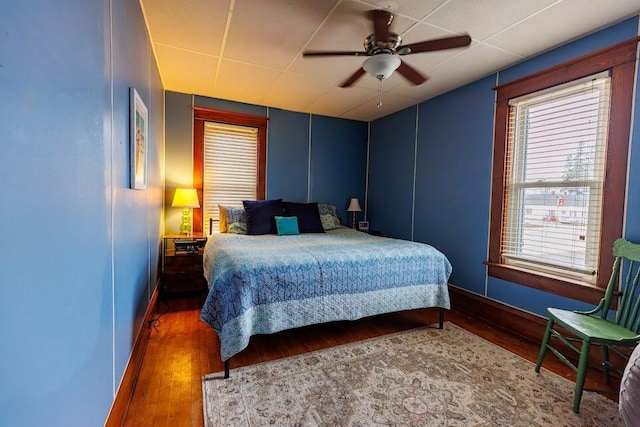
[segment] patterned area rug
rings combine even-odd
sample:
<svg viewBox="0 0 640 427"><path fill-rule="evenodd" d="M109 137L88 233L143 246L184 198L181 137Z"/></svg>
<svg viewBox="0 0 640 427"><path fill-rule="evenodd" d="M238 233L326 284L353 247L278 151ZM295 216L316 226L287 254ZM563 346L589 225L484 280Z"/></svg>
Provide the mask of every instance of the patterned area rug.
<svg viewBox="0 0 640 427"><path fill-rule="evenodd" d="M224 380L221 373L203 376L204 413L206 426L398 426L609 426L622 425L616 403L597 394L587 392L583 395L580 414L572 413L573 383L543 368L540 374L535 373L533 364L447 321L444 330L425 327L232 370L230 379Z"/></svg>

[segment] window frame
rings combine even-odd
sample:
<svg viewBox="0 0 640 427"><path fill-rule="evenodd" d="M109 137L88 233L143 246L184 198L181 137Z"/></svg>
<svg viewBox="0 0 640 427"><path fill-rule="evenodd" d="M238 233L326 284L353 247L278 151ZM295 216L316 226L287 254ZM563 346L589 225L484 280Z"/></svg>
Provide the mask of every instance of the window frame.
<svg viewBox="0 0 640 427"><path fill-rule="evenodd" d="M560 64L508 83L495 87L496 97L490 226L488 270L489 276L578 300L593 303L599 301L607 284L613 262L612 248L614 240L622 235L627 177L627 169L637 45L640 37L636 37L609 47ZM600 246L598 261L598 275L594 284L572 280L519 267L505 264L501 256L503 212L505 208L504 191L508 177L505 170L508 139L509 100L557 86L602 72L608 72L611 78L611 99L604 183L603 204L606 208L602 211Z"/></svg>
<svg viewBox="0 0 640 427"><path fill-rule="evenodd" d="M256 197L260 200L265 199L266 189L266 161L267 139L267 128L268 118L266 117L252 115L198 107L193 107L193 186L198 194L199 200L203 200L204 132L204 122L209 121L258 128L257 163ZM193 232L203 232L203 207L193 209Z"/></svg>
<svg viewBox="0 0 640 427"><path fill-rule="evenodd" d="M599 252L602 201L610 106L610 75L604 72L510 100L509 105L509 137L507 157L509 161L510 176L507 180L507 218L503 218L502 255L506 264L550 272L559 276L593 283L597 277L590 272L596 272ZM520 209L525 205L541 216L544 212L558 214L558 221L562 223L562 212L567 213L558 203L562 198L562 189L588 189L589 197L575 205L575 196L566 195L570 207L588 207L588 220L581 223L580 232L585 234L584 265L571 258L566 262L555 261L543 253L536 254L537 245L549 239L568 249L571 243L566 239L570 236L577 238L575 224L568 229L557 230L558 223L549 223L538 229L543 234L536 236L531 228L527 234L526 222L535 218ZM567 150L577 149L575 137L563 132L568 126L586 137L587 148L585 152L590 154L593 175L576 177L568 181L562 176L549 170L543 180L540 173L548 168L550 161L558 167L561 162L567 172ZM558 138L551 151L544 149L547 143L547 131ZM572 111L558 110L557 103L561 103ZM529 251L519 252L523 244L528 247ZM539 205L539 196L545 199L545 205ZM555 149L563 151L551 158ZM527 204L531 195L537 200ZM581 115L590 114L593 121ZM540 190L548 191L542 196ZM544 252L544 245L538 249ZM528 233L531 240L525 238Z"/></svg>

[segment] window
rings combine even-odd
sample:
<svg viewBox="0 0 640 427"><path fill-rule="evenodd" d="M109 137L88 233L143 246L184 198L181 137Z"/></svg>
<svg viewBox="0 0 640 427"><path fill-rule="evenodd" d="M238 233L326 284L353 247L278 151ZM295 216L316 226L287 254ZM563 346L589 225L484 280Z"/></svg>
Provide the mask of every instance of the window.
<svg viewBox="0 0 640 427"><path fill-rule="evenodd" d="M203 214L204 224L209 224L209 220L213 219L214 227L219 223L219 214L218 204L230 206L242 206L242 200L255 200L257 192L257 138L258 128L212 122L204 122L203 184Z"/></svg>
<svg viewBox="0 0 640 427"><path fill-rule="evenodd" d="M509 101L509 114L504 197L506 204L503 228L501 255L506 263L590 282L594 279L597 270L608 123L609 101L609 76L589 76L585 82L574 82L565 87L539 92Z"/></svg>
<svg viewBox="0 0 640 427"><path fill-rule="evenodd" d="M213 219L213 230L218 230L218 204L241 206L243 200L264 199L265 191L266 129L267 118L196 108L194 114L194 185L202 202L200 209L194 209L194 231L209 231L209 220Z"/></svg>
<svg viewBox="0 0 640 427"><path fill-rule="evenodd" d="M637 38L614 46L496 88L497 92L489 256L489 275L584 301L594 302L600 299L610 273L613 259L611 252L614 239L621 236L626 182L626 171Z"/></svg>

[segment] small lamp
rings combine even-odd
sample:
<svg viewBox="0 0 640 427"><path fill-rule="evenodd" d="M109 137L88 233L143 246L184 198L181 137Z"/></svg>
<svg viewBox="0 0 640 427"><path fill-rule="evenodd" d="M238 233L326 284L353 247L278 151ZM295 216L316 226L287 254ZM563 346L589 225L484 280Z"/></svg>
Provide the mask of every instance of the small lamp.
<svg viewBox="0 0 640 427"><path fill-rule="evenodd" d="M347 209L348 212L353 212L353 217L352 228L356 229L355 228L355 220L356 212L361 212L362 210L360 206L358 198L351 198L350 204L349 205Z"/></svg>
<svg viewBox="0 0 640 427"><path fill-rule="evenodd" d="M192 189L177 188L172 202L172 207L183 207L182 216L182 222L180 226L180 233L190 234L192 229L190 216L191 212L191 208L199 208L200 206L196 190Z"/></svg>

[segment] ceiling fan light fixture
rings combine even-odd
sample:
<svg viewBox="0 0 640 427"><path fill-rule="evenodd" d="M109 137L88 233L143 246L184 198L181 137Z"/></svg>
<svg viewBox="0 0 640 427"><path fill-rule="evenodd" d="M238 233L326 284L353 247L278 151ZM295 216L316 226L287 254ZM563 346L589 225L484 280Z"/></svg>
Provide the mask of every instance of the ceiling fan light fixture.
<svg viewBox="0 0 640 427"><path fill-rule="evenodd" d="M363 62L362 68L373 77L379 80L383 80L391 76L394 71L400 66L401 62L400 58L393 54L382 53L370 57Z"/></svg>

